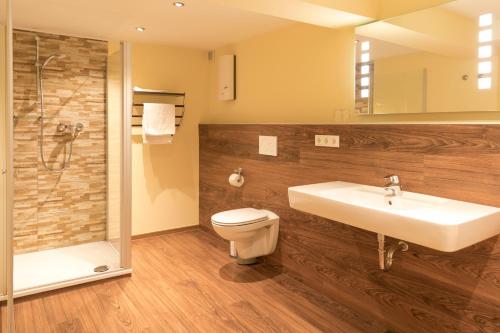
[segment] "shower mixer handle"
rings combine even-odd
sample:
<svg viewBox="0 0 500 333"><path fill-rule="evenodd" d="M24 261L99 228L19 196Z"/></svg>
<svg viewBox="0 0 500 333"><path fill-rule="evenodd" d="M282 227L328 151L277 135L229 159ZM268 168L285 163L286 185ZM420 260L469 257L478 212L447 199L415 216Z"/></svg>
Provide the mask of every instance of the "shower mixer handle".
<svg viewBox="0 0 500 333"><path fill-rule="evenodd" d="M64 132L68 129L68 125L63 123L59 123L57 126L57 131L60 132Z"/></svg>
<svg viewBox="0 0 500 333"><path fill-rule="evenodd" d="M82 123L78 122L79 123L76 123L75 127L75 131L77 132L81 132L83 130L84 126Z"/></svg>
<svg viewBox="0 0 500 333"><path fill-rule="evenodd" d="M73 128L73 140L77 138L83 130L84 126L82 123L76 123L74 127Z"/></svg>
<svg viewBox="0 0 500 333"><path fill-rule="evenodd" d="M83 130L84 126L82 123L77 123L74 125L70 125L60 122L57 126L57 131L62 133L67 132L73 132L73 134L78 134Z"/></svg>

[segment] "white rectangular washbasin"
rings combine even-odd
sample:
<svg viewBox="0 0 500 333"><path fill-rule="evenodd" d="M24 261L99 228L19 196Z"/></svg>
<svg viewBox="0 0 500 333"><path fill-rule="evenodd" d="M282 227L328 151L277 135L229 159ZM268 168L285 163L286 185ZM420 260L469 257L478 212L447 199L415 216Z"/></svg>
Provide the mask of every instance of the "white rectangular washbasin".
<svg viewBox="0 0 500 333"><path fill-rule="evenodd" d="M401 197L394 197L389 200L385 197L386 193L385 188L344 182L336 181L331 182L292 187L288 188L289 203L292 208L363 229L382 234L442 251L453 252L500 234L500 208L404 191Z"/></svg>

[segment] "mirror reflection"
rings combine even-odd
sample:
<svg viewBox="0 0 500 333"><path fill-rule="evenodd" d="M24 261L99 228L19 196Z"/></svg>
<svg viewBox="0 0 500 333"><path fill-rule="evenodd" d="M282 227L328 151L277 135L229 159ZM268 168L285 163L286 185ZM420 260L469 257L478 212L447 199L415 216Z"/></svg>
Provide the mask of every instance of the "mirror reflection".
<svg viewBox="0 0 500 333"><path fill-rule="evenodd" d="M500 43L500 1L482 0L457 0L440 6L361 26L356 28L356 109L361 114L382 114L439 112L500 111L500 91L498 79L498 51Z"/></svg>

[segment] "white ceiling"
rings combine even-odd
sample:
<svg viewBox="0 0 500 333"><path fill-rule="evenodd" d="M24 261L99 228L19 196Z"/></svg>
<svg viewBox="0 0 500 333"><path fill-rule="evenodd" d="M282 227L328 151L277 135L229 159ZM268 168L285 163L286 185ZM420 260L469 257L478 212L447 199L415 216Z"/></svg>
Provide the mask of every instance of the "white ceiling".
<svg viewBox="0 0 500 333"><path fill-rule="evenodd" d="M419 52L419 50L409 47L388 42L381 39L372 38L360 35L355 35L356 39L360 42L369 41L371 46L370 51L370 56L373 60L391 57L400 56L417 52Z"/></svg>
<svg viewBox="0 0 500 333"><path fill-rule="evenodd" d="M281 28L294 22L300 22L333 28L363 24L374 20L380 10L383 0L184 0L186 6L182 8L173 7L173 0L13 0L13 22L15 28L110 40L126 40L134 42L143 42L169 44L208 50ZM454 3L465 2L493 2L500 3L500 0L459 0ZM145 32L135 31L138 26L147 28ZM431 3L444 0L425 0Z"/></svg>
<svg viewBox="0 0 500 333"><path fill-rule="evenodd" d="M231 7L219 5L207 0L185 0L186 6L182 8L177 8L172 5L173 0L87 0L83 1L65 0L13 0L13 23L15 28L64 34L108 40L127 40L135 42L146 42L172 44L183 46L208 50L286 26L293 21L260 14ZM141 33L135 29L139 26L146 26L146 31Z"/></svg>
<svg viewBox="0 0 500 333"><path fill-rule="evenodd" d="M496 0L458 0L442 5L441 8L442 8L464 16L472 18L477 19L479 15L487 13L493 13L496 19L498 19L500 15L500 1Z"/></svg>
<svg viewBox="0 0 500 333"><path fill-rule="evenodd" d="M448 56L461 57L476 57L477 50L478 16L485 13L493 13L496 20L493 26L494 34L494 45L500 48L500 0L457 0L433 8L387 20L357 27L356 32L362 40L371 40L373 44L371 54L374 59L419 51L425 51ZM453 13L456 17L443 27L442 21L436 22L442 18L442 10ZM460 24L460 33L456 30L452 24ZM429 29L426 27L435 27L439 24L441 29Z"/></svg>
<svg viewBox="0 0 500 333"><path fill-rule="evenodd" d="M336 28L348 26L353 26L370 22L374 20L374 16L378 9L378 0L204 0L258 13L300 22L331 28ZM366 16L366 12L371 12L371 16Z"/></svg>

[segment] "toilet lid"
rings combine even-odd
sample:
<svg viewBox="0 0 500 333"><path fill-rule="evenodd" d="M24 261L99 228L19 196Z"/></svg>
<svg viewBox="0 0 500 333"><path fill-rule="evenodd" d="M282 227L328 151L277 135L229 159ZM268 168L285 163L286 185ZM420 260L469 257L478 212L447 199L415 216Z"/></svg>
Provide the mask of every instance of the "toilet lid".
<svg viewBox="0 0 500 333"><path fill-rule="evenodd" d="M238 209L221 212L213 215L212 218L212 222L218 224L237 225L254 223L268 219L268 215L265 211L252 208L244 208L242 209Z"/></svg>

